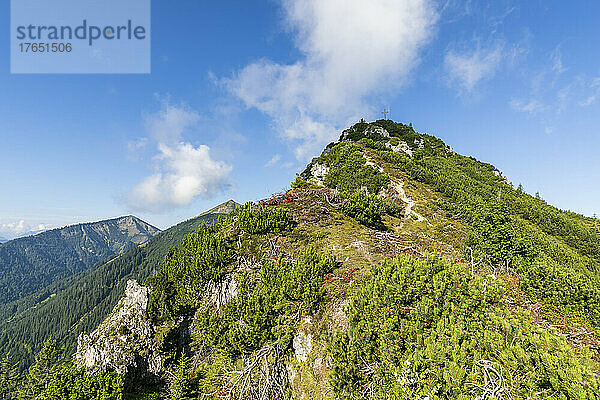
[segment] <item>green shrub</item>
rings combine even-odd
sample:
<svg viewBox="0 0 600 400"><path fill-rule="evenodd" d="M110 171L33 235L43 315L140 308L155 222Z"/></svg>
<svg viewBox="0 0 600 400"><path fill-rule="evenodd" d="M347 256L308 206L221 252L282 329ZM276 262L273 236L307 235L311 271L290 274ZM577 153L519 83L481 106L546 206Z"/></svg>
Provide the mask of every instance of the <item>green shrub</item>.
<svg viewBox="0 0 600 400"><path fill-rule="evenodd" d="M383 188L389 184L389 177L383 174L372 166L366 164L366 160L363 154L361 147L353 143L343 142L332 147L319 157L318 162L327 165L330 169L324 180L324 184L329 187L339 190L342 194L348 195L365 187L370 194L376 194Z"/></svg>
<svg viewBox="0 0 600 400"><path fill-rule="evenodd" d="M279 207L272 207L254 206L251 202L245 205L237 208L231 213L231 217L237 217L238 225L241 230L249 234L262 234L272 232L282 232L291 229L294 225L294 221L286 209Z"/></svg>
<svg viewBox="0 0 600 400"><path fill-rule="evenodd" d="M370 274L353 286L347 312L349 324L348 330L334 335L328 347L331 371L330 380L337 399L359 398L371 389L375 399L469 399L482 394L475 385L484 385L483 371L476 367L476 360L489 360L497 369L501 367L513 398L531 398L532 393L537 393L534 398L595 399L600 395L600 386L589 360L576 356L565 340L536 326L529 316L522 312L511 313L503 307L503 288L499 282L485 277L471 277L470 271L461 264L451 264L439 257L430 257L422 261L406 255L372 267Z"/></svg>
<svg viewBox="0 0 600 400"><path fill-rule="evenodd" d="M289 350L298 318L304 313L314 312L323 300L323 277L335 268L336 263L334 257L321 255L311 247L299 255L296 261L286 261L281 258L276 261L271 260L263 262L258 275L247 273L241 277L237 297L225 305L224 309L218 313L210 307L206 307L199 312L194 322L196 346L206 344L218 349L233 357L248 354L268 343L278 340L282 350Z"/></svg>
<svg viewBox="0 0 600 400"><path fill-rule="evenodd" d="M308 186L309 184L309 182L301 177L302 176L297 176L295 180L291 183L291 188L303 188Z"/></svg>
<svg viewBox="0 0 600 400"><path fill-rule="evenodd" d="M401 209L398 205L391 204L375 196L369 195L359 191L358 191L348 197L347 202L343 205L342 209L344 213L354 219L359 223L366 226L378 229L383 229L384 225L382 219L383 214L397 215L401 215Z"/></svg>
<svg viewBox="0 0 600 400"><path fill-rule="evenodd" d="M124 381L123 376L114 372L100 372L94 375L87 375L84 369L77 368L71 361L58 367L56 371L48 383L46 388L34 398L37 400L123 400Z"/></svg>
<svg viewBox="0 0 600 400"><path fill-rule="evenodd" d="M231 243L217 232L220 228L220 223L202 223L195 232L186 236L183 241L182 248L172 248L162 262L157 272L146 281L146 285L150 287L148 310L149 315L154 319L160 321L193 311L198 300L205 283L210 280L219 280L225 273L234 253Z"/></svg>
<svg viewBox="0 0 600 400"><path fill-rule="evenodd" d="M379 151L379 156L414 179L431 186L445 197L439 204L447 210L449 215L463 220L470 227L465 248L466 256L470 257L469 247L474 251L475 259L494 267L501 266L517 273L525 291L531 298L551 305L567 318L574 317L571 321L592 325L600 333L600 289L594 289L600 286L600 237L585 218L576 214L559 210L534 197L513 188L496 174L496 170L492 165L480 162L475 159L454 154L417 159L387 151Z"/></svg>

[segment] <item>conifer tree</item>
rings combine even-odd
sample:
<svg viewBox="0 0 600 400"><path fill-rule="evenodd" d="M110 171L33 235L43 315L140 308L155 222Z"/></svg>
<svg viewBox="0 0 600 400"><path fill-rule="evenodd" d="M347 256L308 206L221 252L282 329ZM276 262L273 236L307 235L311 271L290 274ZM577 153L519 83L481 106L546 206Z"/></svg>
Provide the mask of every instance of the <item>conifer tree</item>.
<svg viewBox="0 0 600 400"><path fill-rule="evenodd" d="M54 372L58 367L59 363L63 360L63 355L61 350L56 347L56 341L52 339L48 339L42 348L35 358L35 362L30 368L21 387L18 392L18 398L21 400L35 399L37 395L47 388Z"/></svg>
<svg viewBox="0 0 600 400"><path fill-rule="evenodd" d="M13 363L11 354L9 352L2 360L0 363L0 399L5 400L11 400L16 398L14 392L19 380L19 375L16 364Z"/></svg>
<svg viewBox="0 0 600 400"><path fill-rule="evenodd" d="M190 359L182 355L175 369L175 375L169 387L170 399L175 400L189 400L193 399L193 387L190 376L189 367Z"/></svg>

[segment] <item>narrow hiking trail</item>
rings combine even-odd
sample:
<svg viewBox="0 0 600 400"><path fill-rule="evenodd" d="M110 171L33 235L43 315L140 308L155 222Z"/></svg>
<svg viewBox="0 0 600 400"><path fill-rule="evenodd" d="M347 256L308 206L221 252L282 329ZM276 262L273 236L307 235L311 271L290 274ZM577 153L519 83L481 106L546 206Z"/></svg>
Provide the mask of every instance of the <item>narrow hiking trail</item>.
<svg viewBox="0 0 600 400"><path fill-rule="evenodd" d="M415 217L419 222L427 221L427 219L419 214L412 209L416 205L416 201L409 197L407 195L404 189L404 182L400 178L392 177L390 175L390 184L389 188L396 192L399 198L406 204L405 209L405 213L404 220L406 221L411 215ZM366 165L372 166L380 171L380 172L385 174L384 168L380 165L375 163L369 155L365 154L365 158L367 159Z"/></svg>

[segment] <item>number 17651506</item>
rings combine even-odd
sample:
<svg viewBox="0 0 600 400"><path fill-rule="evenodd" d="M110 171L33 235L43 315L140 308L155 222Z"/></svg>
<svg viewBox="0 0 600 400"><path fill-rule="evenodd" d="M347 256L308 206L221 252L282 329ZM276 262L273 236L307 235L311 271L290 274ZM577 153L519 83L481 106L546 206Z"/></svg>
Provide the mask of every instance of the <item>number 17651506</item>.
<svg viewBox="0 0 600 400"><path fill-rule="evenodd" d="M72 47L71 43L31 43L23 42L19 44L21 53L29 53L27 52L36 53L62 53L66 52L68 53L72 51Z"/></svg>

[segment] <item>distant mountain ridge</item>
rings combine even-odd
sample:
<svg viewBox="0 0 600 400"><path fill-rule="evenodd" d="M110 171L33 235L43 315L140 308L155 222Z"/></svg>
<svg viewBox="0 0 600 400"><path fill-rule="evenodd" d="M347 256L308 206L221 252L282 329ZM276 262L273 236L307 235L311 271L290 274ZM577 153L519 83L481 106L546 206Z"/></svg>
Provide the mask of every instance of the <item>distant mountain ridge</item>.
<svg viewBox="0 0 600 400"><path fill-rule="evenodd" d="M233 200L229 200L225 202L199 215L200 216L202 216L208 214L228 214L240 205Z"/></svg>
<svg viewBox="0 0 600 400"><path fill-rule="evenodd" d="M203 221L210 222L240 205L230 200L195 217L159 232L148 240L132 247L110 259L105 258L88 269L47 286L21 299L5 304L0 304L0 354L5 354L9 351L18 359L21 369L27 366L46 339L53 338L66 347L69 352L74 352L78 333L91 331L107 316L122 295L128 279L133 279L144 282L147 277L154 273L171 247L179 246L184 236L195 231ZM135 222L146 223L134 217Z"/></svg>
<svg viewBox="0 0 600 400"><path fill-rule="evenodd" d="M0 303L6 303L26 296L59 280L79 273L89 268L101 260L119 253L154 236L160 230L136 217L132 215L95 222L72 225L43 232L36 235L15 239L0 245Z"/></svg>

